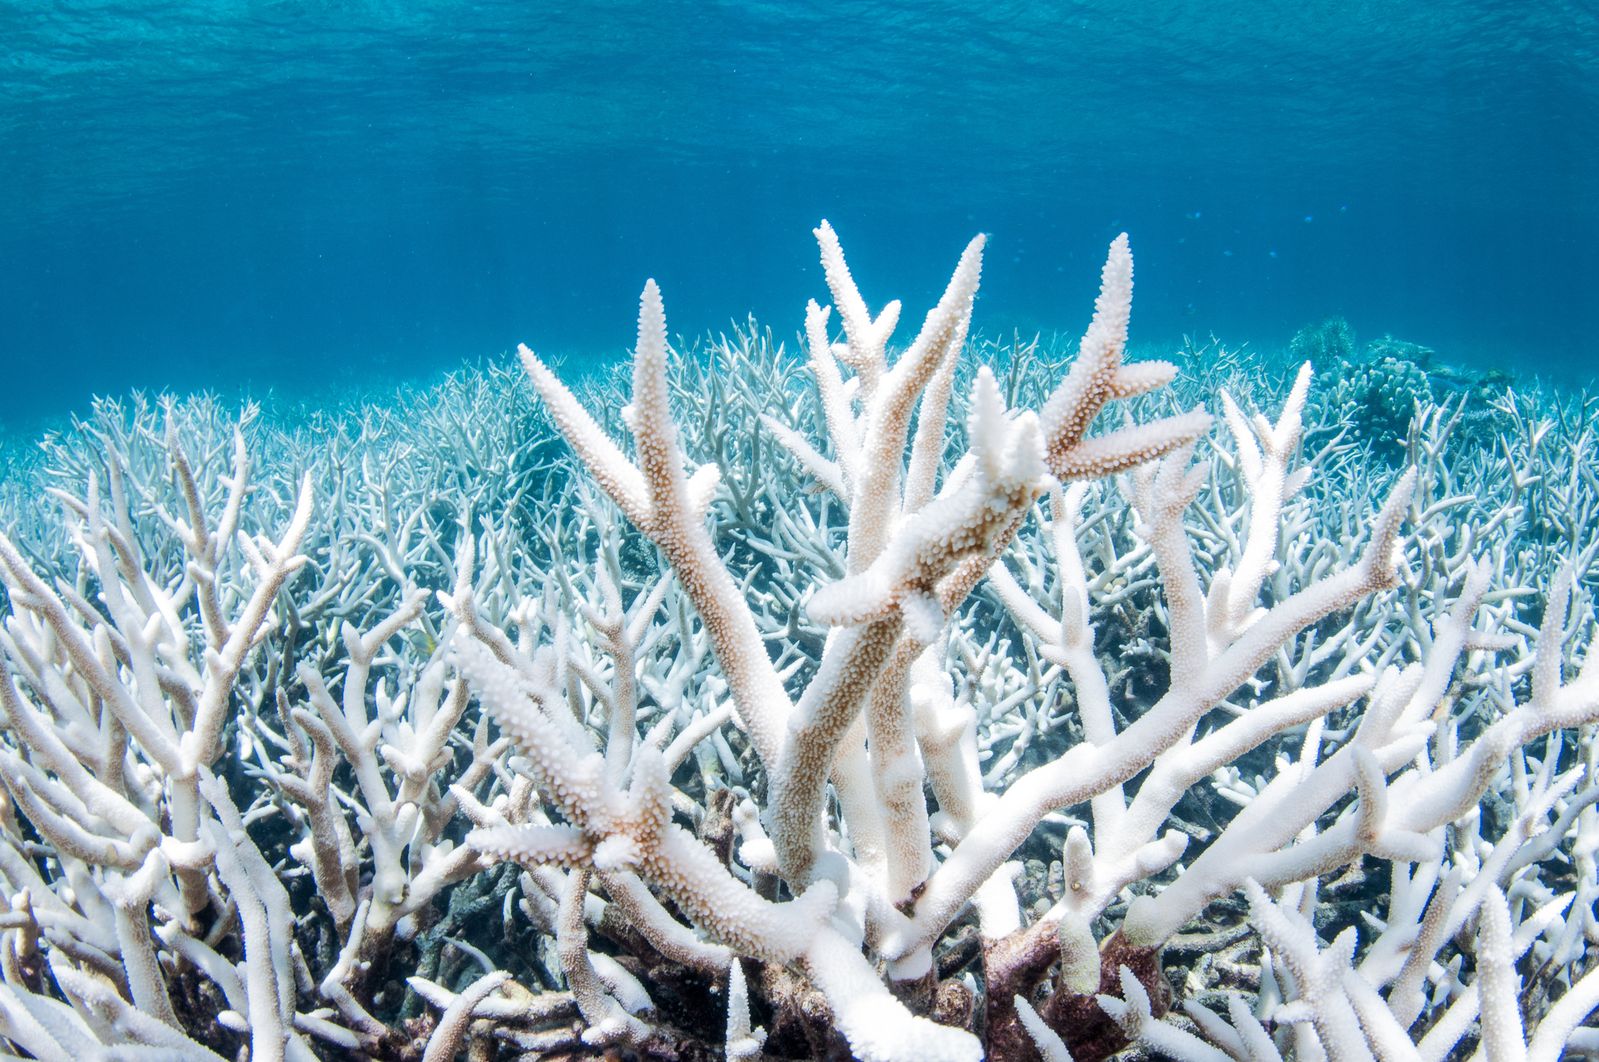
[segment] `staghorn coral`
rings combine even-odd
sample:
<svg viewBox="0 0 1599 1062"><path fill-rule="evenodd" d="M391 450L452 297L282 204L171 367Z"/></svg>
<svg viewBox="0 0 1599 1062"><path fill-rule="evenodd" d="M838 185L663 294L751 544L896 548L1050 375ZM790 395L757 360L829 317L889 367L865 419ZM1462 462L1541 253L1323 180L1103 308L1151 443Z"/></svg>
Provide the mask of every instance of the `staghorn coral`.
<svg viewBox="0 0 1599 1062"><path fill-rule="evenodd" d="M756 331L674 364L658 291L645 288L629 397L604 383L570 390L529 351L522 358L550 419L605 497L579 487L536 410L501 419L498 372L457 378L404 419L372 406L312 441L200 404L100 410L83 445L51 444L67 538L37 530L0 542L9 613L0 643L4 713L0 1036L28 1054L421 1058L574 1056L622 1047L672 1057L853 1054L863 1058L1102 1057L1134 1042L1177 1057L1442 1057L1480 1043L1490 1056L1546 1058L1595 1046L1581 1024L1596 1000L1594 720L1599 720L1599 666L1586 666L1599 504L1586 406L1547 425L1511 396L1502 413L1520 432L1502 451L1457 448L1460 408L1424 405L1405 436L1406 473L1364 465L1347 437L1318 428L1309 367L1272 386L1249 361L1219 356L1187 394L1219 392L1225 443L1176 397L1173 365L1124 362L1132 268L1125 237L1112 244L1093 321L1067 371L1025 346L998 372L962 367L983 243L974 240L916 338L893 357L897 303L872 316L826 223L816 232L836 312L809 307L802 363ZM1093 428L1110 403L1132 411L1110 432ZM1276 415L1248 409L1265 390Z"/></svg>

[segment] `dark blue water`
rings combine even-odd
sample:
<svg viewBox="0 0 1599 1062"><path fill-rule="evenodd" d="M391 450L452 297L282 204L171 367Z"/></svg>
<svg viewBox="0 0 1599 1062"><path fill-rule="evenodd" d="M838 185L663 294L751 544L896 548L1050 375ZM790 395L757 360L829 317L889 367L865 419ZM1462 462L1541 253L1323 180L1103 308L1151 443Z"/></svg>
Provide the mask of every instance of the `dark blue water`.
<svg viewBox="0 0 1599 1062"><path fill-rule="evenodd" d="M993 234L976 326L989 332L1082 327L1107 239L1128 229L1138 263L1135 339L1167 344L1187 333L1278 347L1302 324L1341 313L1363 338L1393 332L1464 366L1517 365L1573 382L1593 379L1599 343L1599 18L1592 3L1387 2L1113 3L680 3L533 4L520 1L113 2L0 3L0 348L10 372L0 405L7 422L79 408L93 391L251 387L301 391L435 372L525 341L547 354L612 355L630 343L636 295L647 275L661 280L673 330L696 334L752 312L783 334L799 329L806 297L825 298L809 230L824 215L837 226L869 301L902 296L916 322L973 232Z"/></svg>

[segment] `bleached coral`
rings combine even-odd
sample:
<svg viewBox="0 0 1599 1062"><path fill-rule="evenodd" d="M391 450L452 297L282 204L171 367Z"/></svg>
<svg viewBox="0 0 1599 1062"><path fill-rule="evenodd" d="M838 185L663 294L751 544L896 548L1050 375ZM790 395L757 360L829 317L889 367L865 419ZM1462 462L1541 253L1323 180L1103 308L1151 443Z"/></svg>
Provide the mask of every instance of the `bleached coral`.
<svg viewBox="0 0 1599 1062"><path fill-rule="evenodd" d="M1585 416L1545 426L1512 394L1498 413L1521 437L1501 454L1445 459L1460 407L1422 408L1406 442L1409 472L1372 471L1347 436L1323 430L1309 366L1277 384L1227 356L1208 357L1228 440L1173 398L1176 365L1125 361L1133 266L1126 237L1112 242L1093 319L1064 375L1026 346L992 366L963 366L984 244L974 239L918 334L895 356L896 302L873 316L825 222L816 233L834 308L808 307L803 362L757 332L716 349L722 364L673 358L660 291L645 286L628 401L567 384L526 347L521 358L549 420L603 496L588 493L531 410L499 423L494 378L463 378L431 412L403 423L380 411L309 446L200 406L100 411L86 449L51 443L73 548L33 530L0 542L9 615L0 638L1 774L9 799L0 849L0 1037L35 1057L127 1048L249 1058L531 1056L628 1044L659 1054L709 1040L733 1058L851 1051L863 1059L1103 1057L1134 1041L1172 1057L1445 1057L1479 1043L1490 1059L1592 1051L1599 789L1593 782L1599 670L1589 653L1599 504ZM255 468L251 444L294 472ZM1267 391L1278 413L1248 410Z"/></svg>

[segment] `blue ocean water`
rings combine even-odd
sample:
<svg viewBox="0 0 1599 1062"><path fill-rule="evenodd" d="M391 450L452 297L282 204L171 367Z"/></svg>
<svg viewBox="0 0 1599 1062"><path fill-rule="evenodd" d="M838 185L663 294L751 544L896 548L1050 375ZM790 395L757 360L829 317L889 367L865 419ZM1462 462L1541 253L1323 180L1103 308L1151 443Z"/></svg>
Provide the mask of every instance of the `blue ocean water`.
<svg viewBox="0 0 1599 1062"><path fill-rule="evenodd" d="M988 333L1081 328L1107 240L1129 230L1138 264L1135 340L1158 345L1192 334L1271 348L1307 323L1342 314L1362 338L1394 333L1465 367L1512 366L1583 384L1599 359L1599 15L1589 2L1304 0L1174 6L1117 2L949 4L601 2L551 6L514 0L67 0L0 4L0 344L9 370L0 415L10 425L80 409L92 392L241 387L301 392L435 372L527 342L543 352L581 358L618 355L630 344L637 293L647 275L661 281L673 330L700 334L752 313L784 335L799 329L806 297L826 298L809 228L830 218L870 299L902 298L917 319L973 232L992 234L977 325Z"/></svg>

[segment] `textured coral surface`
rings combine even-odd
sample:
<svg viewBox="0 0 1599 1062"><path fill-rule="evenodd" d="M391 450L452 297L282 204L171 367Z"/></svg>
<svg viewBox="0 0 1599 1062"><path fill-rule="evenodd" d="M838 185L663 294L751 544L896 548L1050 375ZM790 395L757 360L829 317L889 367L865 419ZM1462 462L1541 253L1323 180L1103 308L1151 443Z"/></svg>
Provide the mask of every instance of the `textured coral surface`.
<svg viewBox="0 0 1599 1062"><path fill-rule="evenodd" d="M675 351L655 283L644 287L630 377L571 377L524 346L521 367L465 371L435 388L332 413L231 411L215 400L109 403L18 462L0 497L5 624L0 636L0 1037L13 1058L672 1058L1095 1059L1130 1050L1177 1058L1557 1058L1599 1053L1596 1006L1599 665L1590 665L1599 516L1591 406L1556 394L1434 385L1422 349L1382 340L1361 361L1333 322L1295 342L1334 375L1207 346L1163 361L1127 358L1133 257L1125 236L1110 246L1091 323L1073 352L972 337L984 242L973 239L917 332L902 336L898 302L872 312L825 221L816 231L832 306L810 305L795 345L751 328Z"/></svg>

